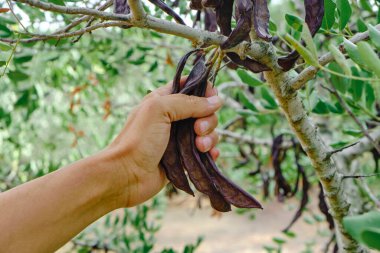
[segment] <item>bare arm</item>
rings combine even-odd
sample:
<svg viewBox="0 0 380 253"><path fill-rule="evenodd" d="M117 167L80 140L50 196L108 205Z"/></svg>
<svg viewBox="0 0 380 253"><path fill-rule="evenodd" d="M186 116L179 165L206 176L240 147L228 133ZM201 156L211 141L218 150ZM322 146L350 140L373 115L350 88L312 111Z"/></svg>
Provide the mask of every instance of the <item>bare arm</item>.
<svg viewBox="0 0 380 253"><path fill-rule="evenodd" d="M139 106L131 113L123 130L111 145L99 153L74 163L42 177L0 194L0 238L1 252L52 252L60 247L90 224L107 213L118 208L134 206L143 202L157 194L167 182L165 175L159 167L159 163L169 140L170 122L191 117L201 118L195 122L195 130L197 134L196 145L200 151L210 151L214 158L219 154L214 147L218 141L214 130L216 123L214 112L221 107L221 100L215 96L210 99L194 97L178 94L169 96L170 84L149 94ZM209 88L208 96L215 95L215 91Z"/></svg>

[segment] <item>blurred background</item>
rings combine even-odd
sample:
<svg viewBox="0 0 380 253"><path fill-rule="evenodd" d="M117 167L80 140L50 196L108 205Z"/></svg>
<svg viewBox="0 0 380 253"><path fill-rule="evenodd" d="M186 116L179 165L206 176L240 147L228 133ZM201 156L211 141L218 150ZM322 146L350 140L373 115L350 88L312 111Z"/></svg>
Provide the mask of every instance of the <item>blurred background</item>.
<svg viewBox="0 0 380 253"><path fill-rule="evenodd" d="M235 71L224 66L215 80L219 93L225 100L225 106L218 112L221 154L217 164L224 174L262 201L264 210L247 210L234 208L231 213L218 213L211 208L207 198L198 193L194 198L176 190L170 185L151 201L134 208L115 210L92 225L57 252L159 252L164 253L185 252L219 253L272 252L326 252L329 246L332 251L332 230L328 222L329 216L324 207L315 173L299 146L272 94L260 75L253 75L242 69ZM83 36L77 41L73 38L25 43L14 43L12 49L0 51L0 190L3 191L53 171L72 162L95 153L107 146L121 129L130 111L149 91L161 86L173 79L178 59L192 48L191 43L184 39L147 30L137 29L106 28ZM315 85L306 87L301 93L307 110L317 123L321 132L332 147L339 147L359 139L362 134L344 112L334 98ZM14 9L23 24L32 32L49 33L71 21L70 16L50 14L24 5L14 5ZM271 32L285 32L294 28L297 17L303 17L303 1L271 1ZM374 89L369 85L360 90L348 88L346 94L364 119L376 114ZM16 38L13 31L20 30L19 24L11 13L1 13L0 18L0 38ZM175 1L175 9L185 17L185 21L191 26L196 14L188 10L186 1ZM375 162L370 152L358 159L362 170L369 173L374 170ZM322 43L324 39L335 40L332 33L317 34L316 44L322 53L326 51ZM357 11L352 16L353 29L359 29L364 21ZM91 7L99 3L92 0L78 2L73 0L64 2L69 5L81 5ZM148 5L146 10L157 17L167 18L160 10ZM364 185L379 190L375 178L367 178ZM332 79L328 74L311 82L326 82ZM290 229L284 230L298 216L299 218ZM184 72L189 73L192 65L190 60ZM334 76L336 82L344 82L343 78ZM3 1L0 7L8 7ZM61 0L52 1L59 4Z"/></svg>

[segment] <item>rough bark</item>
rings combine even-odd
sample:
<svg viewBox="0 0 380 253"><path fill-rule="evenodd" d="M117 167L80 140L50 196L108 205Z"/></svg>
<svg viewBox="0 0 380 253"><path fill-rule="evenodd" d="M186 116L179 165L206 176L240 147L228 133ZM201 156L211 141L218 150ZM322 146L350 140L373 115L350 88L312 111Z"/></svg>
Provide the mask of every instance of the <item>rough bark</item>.
<svg viewBox="0 0 380 253"><path fill-rule="evenodd" d="M274 57L267 57L264 61L271 63L273 71L265 72L265 78L276 96L277 100L285 115L290 125L308 156L324 189L325 195L330 207L330 212L334 218L337 229L337 235L339 241L341 252L366 252L358 244L345 230L342 222L343 218L349 214L350 205L347 200L347 197L342 186L342 175L330 154L331 150L323 141L316 127L308 116L298 92L290 87L291 78L289 74L281 71L274 61ZM268 56L272 56L269 52Z"/></svg>

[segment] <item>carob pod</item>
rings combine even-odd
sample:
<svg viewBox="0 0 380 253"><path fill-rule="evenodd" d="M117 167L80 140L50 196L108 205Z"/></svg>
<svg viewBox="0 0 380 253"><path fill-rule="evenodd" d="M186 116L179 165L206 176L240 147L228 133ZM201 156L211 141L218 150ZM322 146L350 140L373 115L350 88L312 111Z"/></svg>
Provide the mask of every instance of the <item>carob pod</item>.
<svg viewBox="0 0 380 253"><path fill-rule="evenodd" d="M214 8L218 7L219 3L220 5L220 0L202 0L201 3L202 1L202 6L206 8Z"/></svg>
<svg viewBox="0 0 380 253"><path fill-rule="evenodd" d="M175 19L177 23L184 25L186 25L185 23L179 15L164 2L161 0L150 0L148 1L152 3L159 8L167 14Z"/></svg>
<svg viewBox="0 0 380 253"><path fill-rule="evenodd" d="M114 0L114 13L121 14L129 14L130 12L130 8L128 4L127 0Z"/></svg>
<svg viewBox="0 0 380 253"><path fill-rule="evenodd" d="M179 148L177 145L176 137L177 131L177 123L173 122L171 126L170 136L168 144L160 163L164 169L167 177L172 183L175 187L188 193L189 194L194 196L194 193L191 188L188 181L182 165L179 152ZM193 50L184 55L179 62L173 82L172 94L178 93L181 89L180 84L181 74L188 59L192 54L199 50Z"/></svg>
<svg viewBox="0 0 380 253"><path fill-rule="evenodd" d="M221 0L220 5L215 9L216 11L216 20L222 34L228 37L232 30L231 27L232 13L233 15L233 8L234 0Z"/></svg>
<svg viewBox="0 0 380 253"><path fill-rule="evenodd" d="M253 5L251 1L249 0L236 0L237 11L236 16L238 19L236 27L231 33L228 38L225 42L221 44L221 48L223 49L227 49L231 48L235 46L247 38L251 29L252 24L251 19L253 11Z"/></svg>
<svg viewBox="0 0 380 253"><path fill-rule="evenodd" d="M279 200L281 201L286 197L288 197L293 193L289 184L282 173L281 164L283 162L286 155L287 149L284 150L282 147L283 140L283 136L282 134L274 138L271 151L271 159L272 163L275 173L274 177L276 182L275 189L275 193Z"/></svg>
<svg viewBox="0 0 380 253"><path fill-rule="evenodd" d="M192 150L199 155L200 163L206 168L212 182L215 186L218 192L221 193L225 200L226 200L231 204L237 207L244 208L262 208L259 202L249 194L242 189L227 178L220 172L211 156L209 152L203 153L199 151L196 148ZM207 84L208 72L206 78L202 80L192 95L204 97L206 92L208 82ZM191 132L195 135L193 128ZM182 92L186 92L185 88ZM189 126L192 127L193 123ZM195 142L195 136L194 137L193 137Z"/></svg>
<svg viewBox="0 0 380 253"><path fill-rule="evenodd" d="M215 32L217 29L216 16L215 11L209 8L206 8L204 11L204 18L205 30L212 32Z"/></svg>
<svg viewBox="0 0 380 253"><path fill-rule="evenodd" d="M127 0L114 0L114 13L119 14L129 14L130 12L130 8L128 3ZM121 26L121 27L126 29L131 27L132 26L125 25Z"/></svg>
<svg viewBox="0 0 380 253"><path fill-rule="evenodd" d="M236 54L232 52L230 52L226 54L231 60L233 62L237 64L246 68L254 73L258 73L271 70L270 68L252 59L247 57L243 60Z"/></svg>
<svg viewBox="0 0 380 253"><path fill-rule="evenodd" d="M207 170L201 160L195 144L195 135L193 127L194 125L195 119L187 119L177 122L177 133L176 138L179 148L182 163L187 172L190 179L198 191L199 191L209 196L212 207L221 212L226 212L232 210L230 205L217 190ZM209 72L205 65L203 57L197 62L187 78L185 85L181 92L183 94L190 95L194 95L200 84L205 83L207 88L208 71Z"/></svg>
<svg viewBox="0 0 380 253"><path fill-rule="evenodd" d="M231 25L232 13L234 1L232 0L222 0L220 4L216 9L216 20L222 34L228 37L231 33ZM242 66L255 73L271 70L268 67L247 57L243 61L236 53L230 52L226 54L229 59L235 64ZM236 68L233 65L232 68Z"/></svg>
<svg viewBox="0 0 380 253"><path fill-rule="evenodd" d="M299 207L296 212L294 216L289 224L283 231L283 232L287 232L301 216L306 208L309 198L308 194L309 192L310 187L310 183L308 180L307 175L304 168L303 167L299 162L299 155L302 149L301 148L299 144L298 146L293 138L292 139L292 143L294 150L294 157L297 168L297 178L295 190L294 189L293 193L297 192L298 188L299 179L299 175L301 175L302 179L302 196Z"/></svg>
<svg viewBox="0 0 380 253"><path fill-rule="evenodd" d="M305 11L305 21L308 26L309 29L312 36L314 36L317 32L321 26L324 14L324 0L306 0L304 1ZM278 59L278 63L283 70L287 71L289 70L293 67L299 56L298 52L296 51L292 51L288 56L282 57Z"/></svg>
<svg viewBox="0 0 380 253"><path fill-rule="evenodd" d="M253 0L254 6L254 22L253 22L256 33L258 37L262 39L267 41L271 41L271 36L269 32L269 24L270 14L269 12L267 0Z"/></svg>
<svg viewBox="0 0 380 253"><path fill-rule="evenodd" d="M191 0L190 3L190 9L197 10L202 10L203 8L202 4L202 0Z"/></svg>

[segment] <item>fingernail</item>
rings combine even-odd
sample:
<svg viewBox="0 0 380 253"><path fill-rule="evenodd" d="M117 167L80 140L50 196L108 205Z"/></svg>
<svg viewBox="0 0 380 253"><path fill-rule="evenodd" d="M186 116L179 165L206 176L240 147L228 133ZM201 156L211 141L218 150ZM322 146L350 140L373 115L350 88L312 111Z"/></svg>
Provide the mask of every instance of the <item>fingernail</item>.
<svg viewBox="0 0 380 253"><path fill-rule="evenodd" d="M207 99L209 103L209 104L213 105L222 103L221 102L221 98L218 96L211 96L213 97L208 97Z"/></svg>
<svg viewBox="0 0 380 253"><path fill-rule="evenodd" d="M202 138L202 140L204 147L206 150L206 151L210 150L212 143L212 141L210 137L206 137Z"/></svg>
<svg viewBox="0 0 380 253"><path fill-rule="evenodd" d="M200 131L203 133L207 132L207 131L209 128L209 123L207 121L203 121L202 123L201 121L199 128L200 126Z"/></svg>

